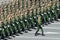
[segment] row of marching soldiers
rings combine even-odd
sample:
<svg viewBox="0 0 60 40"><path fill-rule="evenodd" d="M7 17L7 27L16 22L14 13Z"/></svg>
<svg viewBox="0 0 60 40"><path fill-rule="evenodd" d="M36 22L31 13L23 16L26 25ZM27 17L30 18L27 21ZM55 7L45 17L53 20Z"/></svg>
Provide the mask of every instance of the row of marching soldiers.
<svg viewBox="0 0 60 40"><path fill-rule="evenodd" d="M1 6L0 9L0 38L4 38L3 39L7 37L9 38L9 36L18 35L20 35L18 33L22 34L22 31L26 33L29 31L31 31L31 27L33 29L35 29L35 27L37 27L37 31L35 32L35 36L38 35L38 32L40 28L43 36L44 36L44 34L42 26L47 25L54 22L54 19L56 21L60 21L58 20L58 16L60 12L60 8L58 7L60 7L59 2L60 4L59 0L11 0L12 2L9 1L8 5L7 3L6 5L6 0L4 4L3 5L3 1Z"/></svg>

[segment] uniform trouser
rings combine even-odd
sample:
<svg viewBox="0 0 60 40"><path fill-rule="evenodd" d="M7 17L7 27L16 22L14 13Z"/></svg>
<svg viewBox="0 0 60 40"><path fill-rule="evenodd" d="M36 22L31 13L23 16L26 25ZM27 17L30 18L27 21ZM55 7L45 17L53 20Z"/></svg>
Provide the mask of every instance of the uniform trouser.
<svg viewBox="0 0 60 40"><path fill-rule="evenodd" d="M17 33L17 29L15 25L13 22L14 25L11 25L11 27L13 31L14 35L15 34Z"/></svg>
<svg viewBox="0 0 60 40"><path fill-rule="evenodd" d="M9 27L5 28L4 29L6 37L9 36L10 36L10 34L8 28Z"/></svg>
<svg viewBox="0 0 60 40"><path fill-rule="evenodd" d="M58 15L60 14L60 10L55 11L57 12L57 16Z"/></svg>
<svg viewBox="0 0 60 40"><path fill-rule="evenodd" d="M43 33L44 35L43 28L40 26L42 25L37 25L38 27L36 33L38 33L41 28L42 35Z"/></svg>
<svg viewBox="0 0 60 40"><path fill-rule="evenodd" d="M1 34L1 38L4 39L6 37L4 29L2 27Z"/></svg>
<svg viewBox="0 0 60 40"><path fill-rule="evenodd" d="M57 20L58 19L58 15L56 10L52 10L52 17L55 19L53 20Z"/></svg>
<svg viewBox="0 0 60 40"><path fill-rule="evenodd" d="M59 19L58 18L58 14L56 12L55 14L55 20Z"/></svg>
<svg viewBox="0 0 60 40"><path fill-rule="evenodd" d="M58 18L57 13L55 12L51 14L53 15L52 16L53 20L57 20Z"/></svg>
<svg viewBox="0 0 60 40"><path fill-rule="evenodd" d="M57 14L58 16L60 13L60 11L59 6L55 11Z"/></svg>
<svg viewBox="0 0 60 40"><path fill-rule="evenodd" d="M25 28L28 29L29 23L27 19L24 20Z"/></svg>
<svg viewBox="0 0 60 40"><path fill-rule="evenodd" d="M35 28L36 26L37 28L36 20L37 22L37 16L34 16L33 19ZM35 17L35 18L34 19L34 17Z"/></svg>
<svg viewBox="0 0 60 40"><path fill-rule="evenodd" d="M10 36L13 35L13 31L11 27L12 26L8 27L10 34Z"/></svg>
<svg viewBox="0 0 60 40"><path fill-rule="evenodd" d="M45 14L46 23L47 22L49 22L49 18L47 14Z"/></svg>
<svg viewBox="0 0 60 40"><path fill-rule="evenodd" d="M24 22L22 22L21 25L22 31L26 31L26 28Z"/></svg>
<svg viewBox="0 0 60 40"><path fill-rule="evenodd" d="M52 16L51 13L47 13L49 20L50 22L52 20Z"/></svg>
<svg viewBox="0 0 60 40"><path fill-rule="evenodd" d="M29 23L31 27L32 29L34 24L33 18L29 19L28 20Z"/></svg>
<svg viewBox="0 0 60 40"><path fill-rule="evenodd" d="M44 22L45 24L46 22L46 18L43 16L41 16Z"/></svg>
<svg viewBox="0 0 60 40"><path fill-rule="evenodd" d="M20 25L19 23L17 24L16 25L18 32L19 34L21 32Z"/></svg>
<svg viewBox="0 0 60 40"><path fill-rule="evenodd" d="M54 19L54 13L51 12L51 23Z"/></svg>

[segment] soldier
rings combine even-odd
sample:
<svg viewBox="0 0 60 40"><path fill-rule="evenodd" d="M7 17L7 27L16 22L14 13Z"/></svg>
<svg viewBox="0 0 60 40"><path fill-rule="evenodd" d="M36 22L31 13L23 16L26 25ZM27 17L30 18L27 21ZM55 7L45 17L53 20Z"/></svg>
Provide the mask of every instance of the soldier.
<svg viewBox="0 0 60 40"><path fill-rule="evenodd" d="M2 22L2 28L4 29L6 37L9 36L9 32L7 26L6 26L6 20L5 19L6 19L6 16L4 17L3 14L1 15L1 19L4 21ZM6 15L6 9L4 9L5 10L5 14L4 15ZM4 8L7 6L4 6ZM4 13L1 11L1 13ZM5 18L5 19L4 19ZM5 30L6 29L6 30Z"/></svg>
<svg viewBox="0 0 60 40"><path fill-rule="evenodd" d="M20 26L18 15L19 17L18 11L19 13L19 9L18 8L14 16L14 22L16 27L18 31L18 33L22 34L21 31L21 24Z"/></svg>
<svg viewBox="0 0 60 40"><path fill-rule="evenodd" d="M57 22L58 20L58 16L60 13L59 4L59 0L56 0L56 6L55 6L57 17Z"/></svg>
<svg viewBox="0 0 60 40"><path fill-rule="evenodd" d="M6 37L8 37L8 39L10 35L9 30L7 26L7 20L6 18L3 22L3 26L2 27L4 28Z"/></svg>
<svg viewBox="0 0 60 40"><path fill-rule="evenodd" d="M52 6L52 13L54 17L54 20L59 21L57 19L58 17L56 13L56 6L57 8L56 3L55 1L57 0L53 1L54 2Z"/></svg>
<svg viewBox="0 0 60 40"><path fill-rule="evenodd" d="M26 6L25 4L26 9L25 7L25 13L24 13L26 17L28 23L29 23L29 13L30 11L29 10L31 6L30 5L30 0L26 0ZM31 25L29 24L27 25L29 25L27 29L30 31L31 31L30 27L31 29Z"/></svg>
<svg viewBox="0 0 60 40"><path fill-rule="evenodd" d="M39 29L41 29L42 35L43 37L44 35L43 28L41 26L41 19L40 15L36 15L38 16L37 22L36 20L37 26L38 27L36 33L35 31L35 36L39 35L38 34Z"/></svg>
<svg viewBox="0 0 60 40"><path fill-rule="evenodd" d="M47 23L46 18L45 16L44 18L45 14L44 16L43 5L41 8L41 14L40 14L42 17L43 22L46 26L47 25L46 21Z"/></svg>
<svg viewBox="0 0 60 40"><path fill-rule="evenodd" d="M22 31L24 31L26 34L27 32L24 21L24 14L23 13L25 12L21 11L20 14L19 21L21 25Z"/></svg>
<svg viewBox="0 0 60 40"><path fill-rule="evenodd" d="M12 29L15 35L16 34L18 36L17 32L18 34L18 31L15 25L14 20L14 16L10 15L11 19L10 17L10 24Z"/></svg>
<svg viewBox="0 0 60 40"><path fill-rule="evenodd" d="M28 14L27 10L28 10L27 6L26 2L27 4L27 0L26 1L24 0L25 4L24 2L24 11L23 9L24 15L24 21L26 29L27 29L30 31L29 27L28 29L29 26L28 18Z"/></svg>
<svg viewBox="0 0 60 40"><path fill-rule="evenodd" d="M29 17L28 15L29 19L28 20L31 27L31 28L36 29L34 27L34 23L33 16L34 18L32 11L32 9L33 7L29 9L30 13L29 11Z"/></svg>
<svg viewBox="0 0 60 40"><path fill-rule="evenodd" d="M45 2L44 10L44 14L46 18L47 23L50 24L50 15L49 17L50 13L48 16L48 12L47 8L48 6L46 5L48 5L45 1L44 4Z"/></svg>
<svg viewBox="0 0 60 40"><path fill-rule="evenodd" d="M52 8L52 13L54 17L54 20L58 21L58 16L56 12L56 7L57 9L56 3L57 2L53 1L54 2Z"/></svg>
<svg viewBox="0 0 60 40"><path fill-rule="evenodd" d="M49 3L46 3L47 6L46 9L47 7L46 11L48 15L50 22L54 23L53 22L53 20L51 11L52 7L51 9L52 5L51 2L52 4L51 0Z"/></svg>
<svg viewBox="0 0 60 40"><path fill-rule="evenodd" d="M11 28L10 21L10 15L8 15L7 18L7 26L9 30L10 36L14 35L13 34L13 29Z"/></svg>
<svg viewBox="0 0 60 40"><path fill-rule="evenodd" d="M23 21L23 15L24 17L23 12L24 14L22 4L22 0L20 0L20 9L19 13L20 17L19 15L19 20L18 20L21 25L20 24L22 31L23 31L27 33L26 28L25 30L25 25Z"/></svg>
<svg viewBox="0 0 60 40"><path fill-rule="evenodd" d="M10 37L13 33L11 26L10 26L8 21L9 19L7 17L4 23L5 24L4 27L6 31L4 32L9 35L5 36L10 39L12 38Z"/></svg>
<svg viewBox="0 0 60 40"><path fill-rule="evenodd" d="M12 28L13 34L16 34L16 30L13 23L14 19L11 19L10 17L10 27ZM10 16L11 16L11 15L10 14Z"/></svg>
<svg viewBox="0 0 60 40"><path fill-rule="evenodd" d="M4 28L2 28L2 22L3 22L0 18L0 37L3 39L5 39L6 35L5 36Z"/></svg>

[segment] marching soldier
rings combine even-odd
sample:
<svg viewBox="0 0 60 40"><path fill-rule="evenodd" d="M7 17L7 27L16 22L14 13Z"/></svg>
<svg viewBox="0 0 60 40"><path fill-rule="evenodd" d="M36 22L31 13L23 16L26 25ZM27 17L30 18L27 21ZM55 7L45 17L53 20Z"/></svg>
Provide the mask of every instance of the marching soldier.
<svg viewBox="0 0 60 40"><path fill-rule="evenodd" d="M46 11L48 15L50 22L54 23L53 22L53 19L51 11L52 7L51 9L52 5L51 2L52 4L51 0L48 4L46 3L47 6L46 9L47 7Z"/></svg>
<svg viewBox="0 0 60 40"><path fill-rule="evenodd" d="M19 17L18 11L19 13L19 9L17 9L17 10L14 17L14 22L16 27L18 31L18 33L22 34L21 31L21 24L20 26L18 15Z"/></svg>
<svg viewBox="0 0 60 40"><path fill-rule="evenodd" d="M46 18L47 23L50 24L50 17L51 17L50 13L47 13L50 11L47 10L48 6L48 3L45 2L44 11L45 11L44 14ZM49 6L50 6L50 5L49 4Z"/></svg>
<svg viewBox="0 0 60 40"><path fill-rule="evenodd" d="M19 35L17 34L18 32L18 31L15 25L14 20L14 16L10 15L12 18L10 18L10 24L12 29L14 33L14 34Z"/></svg>
<svg viewBox="0 0 60 40"><path fill-rule="evenodd" d="M24 0L25 4L24 2L24 11L23 9L24 15L24 21L26 29L28 29L30 31L28 27L29 27L28 17L28 13L27 10L28 10L27 6L26 2L27 4L27 0L26 1Z"/></svg>
<svg viewBox="0 0 60 40"><path fill-rule="evenodd" d="M0 36L2 39L5 39L6 35L5 34L4 28L2 27L2 23L4 18L3 15L3 10L1 6L0 9L0 33L1 31Z"/></svg>
<svg viewBox="0 0 60 40"><path fill-rule="evenodd" d="M59 0L56 0L55 3L56 7L55 5L56 15L57 16L56 21L58 21L58 16L60 12L59 5Z"/></svg>
<svg viewBox="0 0 60 40"><path fill-rule="evenodd" d="M56 7L57 9L55 1L52 2L54 2L52 8L52 14L54 15L52 15L54 19L54 20L58 21L57 18L58 20L58 16L56 12Z"/></svg>
<svg viewBox="0 0 60 40"><path fill-rule="evenodd" d="M5 39L6 35L5 34L4 28L2 28L2 22L3 22L1 18L0 21L0 33L1 31L0 35L1 39Z"/></svg>
<svg viewBox="0 0 60 40"><path fill-rule="evenodd" d="M13 34L13 29L11 27L10 22L10 18L11 18L9 14L7 17L7 26L9 30L10 36L14 35Z"/></svg>
<svg viewBox="0 0 60 40"><path fill-rule="evenodd" d="M40 15L37 15L38 17L36 24L37 22L37 31L35 32L35 36L39 35L38 34L39 29L41 29L42 35L44 36L43 28L41 26L41 19Z"/></svg>
<svg viewBox="0 0 60 40"><path fill-rule="evenodd" d="M41 13L42 19L44 24L47 25L47 24L46 21L47 23L45 16L44 18L45 14L44 16L43 5L41 8Z"/></svg>
<svg viewBox="0 0 60 40"><path fill-rule="evenodd" d="M15 20L10 18L10 25L12 29L14 35L15 34L17 33L13 22ZM10 16L11 16L11 15L10 14Z"/></svg>

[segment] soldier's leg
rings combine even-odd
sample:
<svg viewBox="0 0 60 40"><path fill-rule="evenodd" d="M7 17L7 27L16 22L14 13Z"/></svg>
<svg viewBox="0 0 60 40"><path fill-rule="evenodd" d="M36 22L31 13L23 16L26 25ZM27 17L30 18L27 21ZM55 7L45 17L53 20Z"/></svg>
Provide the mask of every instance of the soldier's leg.
<svg viewBox="0 0 60 40"><path fill-rule="evenodd" d="M54 23L54 15L51 11L51 22Z"/></svg>
<svg viewBox="0 0 60 40"><path fill-rule="evenodd" d="M50 19L48 13L46 16L47 23L50 24Z"/></svg>
<svg viewBox="0 0 60 40"><path fill-rule="evenodd" d="M40 26L39 28L41 29L42 35L42 36L46 36L44 34L43 28Z"/></svg>
<svg viewBox="0 0 60 40"><path fill-rule="evenodd" d="M44 14L40 14L42 21L42 23L43 27L46 21L44 16L42 15Z"/></svg>
<svg viewBox="0 0 60 40"><path fill-rule="evenodd" d="M25 25L27 30L31 31L29 27L29 23L27 19L25 19Z"/></svg>
<svg viewBox="0 0 60 40"><path fill-rule="evenodd" d="M10 25L7 25L8 28L10 33L10 36L13 35L13 31Z"/></svg>
<svg viewBox="0 0 60 40"><path fill-rule="evenodd" d="M44 21L44 24L47 25L46 20L46 18L44 14L42 17Z"/></svg>
<svg viewBox="0 0 60 40"><path fill-rule="evenodd" d="M45 11L44 13L46 21L46 24L48 24L49 20L48 19L48 15Z"/></svg>
<svg viewBox="0 0 60 40"><path fill-rule="evenodd" d="M60 10L58 7L57 10L58 17L59 19Z"/></svg>
<svg viewBox="0 0 60 40"><path fill-rule="evenodd" d="M35 36L37 36L40 28L38 26L36 33L35 31Z"/></svg>
<svg viewBox="0 0 60 40"><path fill-rule="evenodd" d="M31 20L28 20L29 26L28 25L28 30L31 31L31 27L32 25L30 21Z"/></svg>
<svg viewBox="0 0 60 40"><path fill-rule="evenodd" d="M47 15L45 15L46 23L47 26L49 21Z"/></svg>
<svg viewBox="0 0 60 40"><path fill-rule="evenodd" d="M27 30L30 31L32 31L30 29L30 25L28 21L27 22Z"/></svg>
<svg viewBox="0 0 60 40"><path fill-rule="evenodd" d="M23 32L27 33L26 29L25 25L26 26L24 22L25 21L20 20L22 21L20 21L21 27L22 30L20 31L25 31Z"/></svg>
<svg viewBox="0 0 60 40"><path fill-rule="evenodd" d="M23 28L25 33L29 33L27 31L27 27L25 23L23 23Z"/></svg>
<svg viewBox="0 0 60 40"><path fill-rule="evenodd" d="M58 15L59 14L55 13L55 20L58 21Z"/></svg>
<svg viewBox="0 0 60 40"><path fill-rule="evenodd" d="M37 36L40 29L41 29L42 35L43 36L44 36L44 32L42 27L40 26L42 25L38 25L37 32L36 30L35 36Z"/></svg>
<svg viewBox="0 0 60 40"><path fill-rule="evenodd" d="M19 22L17 20L16 24L16 28L17 26L18 33L22 34L21 31L21 27ZM18 34L18 36L19 36L19 35Z"/></svg>
<svg viewBox="0 0 60 40"><path fill-rule="evenodd" d="M52 20L52 16L50 12L48 12L49 20L50 22L54 22Z"/></svg>
<svg viewBox="0 0 60 40"><path fill-rule="evenodd" d="M31 28L33 26L32 19L28 19L27 22L27 27L28 31L31 31L30 27Z"/></svg>
<svg viewBox="0 0 60 40"><path fill-rule="evenodd" d="M34 22L33 18L30 20L31 24L31 28L34 29L35 29L34 26Z"/></svg>
<svg viewBox="0 0 60 40"><path fill-rule="evenodd" d="M2 29L1 34L1 38L3 39L7 38L6 37L4 29Z"/></svg>

